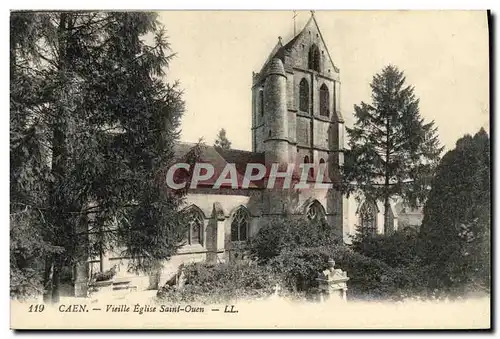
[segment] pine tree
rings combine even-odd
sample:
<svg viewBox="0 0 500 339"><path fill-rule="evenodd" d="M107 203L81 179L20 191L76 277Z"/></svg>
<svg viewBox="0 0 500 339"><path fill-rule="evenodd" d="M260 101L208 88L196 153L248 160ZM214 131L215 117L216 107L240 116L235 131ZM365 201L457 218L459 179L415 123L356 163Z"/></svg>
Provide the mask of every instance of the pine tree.
<svg viewBox="0 0 500 339"><path fill-rule="evenodd" d="M36 16L13 12L11 16L10 27L11 32L10 39L10 168L10 273L11 281L10 288L12 297L22 297L42 293L44 289L43 283L44 257L49 256L62 251L63 249L53 245L50 240L44 238L43 229L47 226L45 218L48 195L48 184L50 180L50 168L46 159L45 146L43 142L43 131L38 122L35 108L43 105L43 74L29 66L39 60L36 56L36 42L39 37L39 23Z"/></svg>
<svg viewBox="0 0 500 339"><path fill-rule="evenodd" d="M391 198L397 196L401 197L411 206L417 206L425 201L429 180L436 165L442 150L436 134L437 130L433 122L425 123L419 112L419 101L415 96L413 87L405 85L405 77L403 72L398 70L395 66L390 65L374 76L371 84L372 94L372 104L362 103L354 106L356 120L353 128L346 128L348 134L350 150L346 154L345 162L343 167L345 190L350 194L354 189L359 190L372 199L382 201L385 207L384 224L385 232L390 233L392 229L389 212Z"/></svg>
<svg viewBox="0 0 500 339"><path fill-rule="evenodd" d="M11 121L11 203L11 235L15 235L11 252L16 252L18 260L13 265L22 273L28 266L24 257L29 255L17 249L29 247L19 227L30 230L37 247L44 248L37 255L45 259L43 281L47 299L57 300L62 270L100 252L115 249L130 257L135 270L151 269L159 260L168 259L178 248L185 232L178 210L183 198L182 194L167 194L164 183L165 170L174 160L173 148L179 137L178 129L184 106L178 85L165 82L165 72L172 55L163 28L159 26L154 13L112 12L64 12L52 13L16 12L11 15ZM28 216L18 223L13 222L20 211ZM152 44L145 43L145 36L153 36Z"/></svg>
<svg viewBox="0 0 500 339"><path fill-rule="evenodd" d="M429 276L433 277L435 287L440 288L462 289L472 284L474 288L489 290L490 286L490 256L491 198L490 175L490 141L486 132L482 128L475 136L466 135L457 141L456 148L446 153L439 165L432 183L432 188L424 208L424 217L420 232L419 248L425 264L430 266Z"/></svg>
<svg viewBox="0 0 500 339"><path fill-rule="evenodd" d="M226 135L226 131L223 127L219 132L217 136L217 138L214 145L215 147L219 147L225 150L227 150L231 149L231 143L228 139Z"/></svg>

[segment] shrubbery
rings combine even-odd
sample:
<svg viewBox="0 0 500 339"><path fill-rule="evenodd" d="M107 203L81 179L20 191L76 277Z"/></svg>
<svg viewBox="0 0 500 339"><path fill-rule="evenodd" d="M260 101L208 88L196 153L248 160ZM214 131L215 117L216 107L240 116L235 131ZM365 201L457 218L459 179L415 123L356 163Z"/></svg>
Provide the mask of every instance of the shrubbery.
<svg viewBox="0 0 500 339"><path fill-rule="evenodd" d="M319 273L328 267L328 258L335 260L338 268L345 270L350 278L348 285L349 289L348 296L358 298L390 298L413 294L421 291L424 284L422 275L418 269L414 269L413 260L414 250L412 242L416 241L414 234L397 233L388 241L381 237L355 239L355 243L352 249L342 244L340 240L333 236L332 228L321 223L315 223L303 218L276 218L261 228L251 243L251 251L259 264L269 266L277 277L288 290L295 291L313 291L318 285L316 279ZM390 263L385 262L385 258L391 258ZM359 250L360 254L353 249Z"/></svg>
<svg viewBox="0 0 500 339"><path fill-rule="evenodd" d="M418 234L416 230L410 229L399 231L397 231L390 235L382 235L380 234L374 235L358 233L354 238L351 247L354 251L368 257L380 260L392 267L409 267L418 260Z"/></svg>
<svg viewBox="0 0 500 339"><path fill-rule="evenodd" d="M242 299L252 299L270 296L273 292L274 287L278 281L272 271L267 266L262 266L243 264L218 264L214 265L203 263L197 263L184 266L182 269L184 273L185 284L182 290L172 286L166 286L159 290L158 297L171 302L187 302L214 303L227 302Z"/></svg>
<svg viewBox="0 0 500 339"><path fill-rule="evenodd" d="M322 247L311 248L301 247L291 249L285 249L278 255L270 260L268 264L280 279L287 289L294 291L307 291L318 286L316 279L319 273L328 267L329 251Z"/></svg>
<svg viewBox="0 0 500 339"><path fill-rule="evenodd" d="M301 218L276 218L261 228L249 245L254 260L253 264L222 264L212 265L199 263L188 265L183 268L186 284L181 290L168 285L159 291L159 297L174 302L191 302L214 303L227 302L237 299L254 299L272 295L274 287L278 282L283 288L281 294L299 294L303 296L316 292L318 274L327 268L329 259L335 260L336 267L348 272L348 298L365 299L391 299L425 294L427 283L425 271L414 258L416 235L409 233L397 233L389 237L357 238L351 249L332 236L332 230L326 225L311 222Z"/></svg>
<svg viewBox="0 0 500 339"><path fill-rule="evenodd" d="M256 236L251 239L250 250L255 259L262 264L266 263L271 259L279 255L282 251L291 250L298 247L315 247L323 245L341 244L342 240L334 236L332 228L325 222L313 222L304 217L290 216L288 217L277 217L272 219L260 229Z"/></svg>
<svg viewBox="0 0 500 339"><path fill-rule="evenodd" d="M11 266L10 275L10 294L11 298L23 299L42 294L43 292L43 285L39 278L40 274L38 270L30 268L21 269L15 266Z"/></svg>
<svg viewBox="0 0 500 339"><path fill-rule="evenodd" d="M285 250L269 261L269 265L287 288L291 290L304 291L314 290L319 284L316 280L318 273L327 268L329 259L335 259L336 267L348 272L349 279L348 284L348 297L353 298L371 299L392 298L398 298L421 292L422 278L413 271L402 268L393 268L379 260L367 257L355 252L344 245L334 245L311 248L298 247L292 250Z"/></svg>
<svg viewBox="0 0 500 339"><path fill-rule="evenodd" d="M404 229L406 230L397 231L390 235L381 235L359 234L355 236L350 247L357 253L362 255L379 261L392 268L395 283L401 295L408 296L412 295L427 296L434 295L436 291L431 287L433 278L429 273L429 267L425 266L419 256L418 240L419 241L418 231L411 229Z"/></svg>
<svg viewBox="0 0 500 339"><path fill-rule="evenodd" d="M93 279L97 282L107 281L112 279L115 275L116 273L116 269L117 268L113 267L112 268L106 271L102 272L98 272L94 274Z"/></svg>

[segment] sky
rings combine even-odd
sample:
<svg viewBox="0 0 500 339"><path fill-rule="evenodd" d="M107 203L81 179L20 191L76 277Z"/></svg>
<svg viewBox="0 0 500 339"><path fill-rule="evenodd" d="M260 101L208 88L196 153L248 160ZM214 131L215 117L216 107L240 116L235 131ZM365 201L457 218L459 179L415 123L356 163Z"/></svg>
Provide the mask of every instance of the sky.
<svg viewBox="0 0 500 339"><path fill-rule="evenodd" d="M353 126L353 105L371 101L371 90L369 85L373 76L389 64L395 65L406 74L406 83L414 86L416 95L420 100L420 112L425 121L435 121L441 143L448 149L452 149L457 139L468 133L474 135L482 126L489 132L489 72L488 31L486 11L316 11L315 16L334 63L340 69L341 91L341 109L347 126ZM171 62L167 74L167 81L179 80L186 104L186 110L182 122L181 141L196 142L201 137L207 144L212 145L219 130L224 127L234 149L251 150L251 91L252 71L259 71L280 36L287 42L294 36L293 11L160 11L159 21L165 26L171 47L176 56ZM308 11L298 11L295 24L298 34L312 14Z"/></svg>

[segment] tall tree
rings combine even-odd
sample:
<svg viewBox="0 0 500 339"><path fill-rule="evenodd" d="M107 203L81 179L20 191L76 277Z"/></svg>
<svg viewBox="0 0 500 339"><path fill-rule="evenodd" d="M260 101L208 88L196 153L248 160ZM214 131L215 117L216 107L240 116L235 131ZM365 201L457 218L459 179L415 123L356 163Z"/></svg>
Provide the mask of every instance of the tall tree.
<svg viewBox="0 0 500 339"><path fill-rule="evenodd" d="M45 220L48 195L48 184L50 180L50 169L43 137L44 133L37 115L36 109L45 103L42 89L45 75L33 64L40 64L36 54L36 43L40 36L40 26L37 16L13 12L10 21L10 165L10 258L11 296L20 297L43 293L44 288L42 276L44 268L43 258L64 250L54 245L44 237L43 230L47 225Z"/></svg>
<svg viewBox="0 0 500 339"><path fill-rule="evenodd" d="M421 256L431 270L429 275L434 278L435 287L458 289L471 286L485 290L490 289L490 234L491 220L490 153L490 141L486 132L482 129L473 136L467 135L458 140L454 149L446 153L439 165L432 183L432 188L424 208L424 217L420 232L420 248Z"/></svg>
<svg viewBox="0 0 500 339"><path fill-rule="evenodd" d="M231 149L231 143L228 139L226 135L226 131L223 127L219 132L217 136L217 138L214 145L215 147L219 147L225 150L227 150Z"/></svg>
<svg viewBox="0 0 500 339"><path fill-rule="evenodd" d="M390 233L392 229L390 218L390 199L395 196L403 197L412 207L425 202L429 181L443 148L439 146L436 128L434 122L426 123L420 115L419 110L419 101L415 96L413 87L405 85L405 77L403 72L398 70L395 66L389 65L373 77L371 85L372 93L372 104L362 103L354 106L356 120L353 128L346 128L348 134L350 150L347 154L343 168L345 184L345 188L349 194L355 189L359 190L372 199L382 201L385 207L384 222L385 231Z"/></svg>
<svg viewBox="0 0 500 339"><path fill-rule="evenodd" d="M19 12L11 14L11 136L11 191L11 234L20 237L19 226L28 227L34 236L31 240L45 250L38 253L45 258L43 280L47 298L57 302L61 270L103 250L120 250L132 259L133 269L148 270L159 260L168 259L178 248L185 232L178 210L182 200L182 194L167 194L164 183L165 170L174 160L173 146L178 140L178 129L184 106L178 85L165 82L166 69L172 56L163 28L159 26L154 13L112 12L66 12L50 13ZM37 218L26 218L20 223L12 222L20 212L37 214ZM14 265L22 272L27 262L17 259ZM28 247L22 237L13 242L20 248ZM11 249L21 260L24 255L11 245ZM152 42L146 42L146 36L152 37Z"/></svg>

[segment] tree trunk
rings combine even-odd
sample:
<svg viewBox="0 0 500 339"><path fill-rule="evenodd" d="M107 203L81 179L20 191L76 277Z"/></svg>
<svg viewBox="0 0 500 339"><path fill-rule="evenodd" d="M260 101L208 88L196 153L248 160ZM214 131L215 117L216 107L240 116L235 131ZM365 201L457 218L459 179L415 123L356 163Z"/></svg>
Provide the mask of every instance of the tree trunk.
<svg viewBox="0 0 500 339"><path fill-rule="evenodd" d="M390 185L389 160L391 148L390 139L390 121L389 117L386 117L386 147L385 152L386 150L385 169L384 195L384 235L389 235L391 231L391 226L389 220L389 213L390 203L389 201L390 195L389 191Z"/></svg>
<svg viewBox="0 0 500 339"><path fill-rule="evenodd" d="M43 297L43 302L46 303L51 303L52 301L52 285L53 259L53 255L50 255L45 258L44 280L43 278L43 281L44 290Z"/></svg>
<svg viewBox="0 0 500 339"><path fill-rule="evenodd" d="M391 225L390 214L389 216L390 205L389 196L387 193L384 200L384 233L385 235L389 235L392 234L393 229L393 225Z"/></svg>
<svg viewBox="0 0 500 339"><path fill-rule="evenodd" d="M54 180L51 184L49 200L51 208L51 217L54 239L49 239L57 246L65 247L67 239L71 238L67 233L66 221L63 213L68 202L61 194L58 188L62 185L62 181L65 177L67 162L67 147L66 143L67 121L68 116L65 105L67 105L66 76L66 72L68 63L67 56L67 37L66 39L68 17L68 13L61 13L59 19L58 35L59 61L58 63L59 67L58 85L60 92L59 101L55 102L55 110L57 114L53 122L52 129L52 166L51 168ZM60 275L64 253L53 255L51 264L52 270L52 274L50 286L51 290L47 293L51 296L51 303L59 302Z"/></svg>
<svg viewBox="0 0 500 339"><path fill-rule="evenodd" d="M60 297L60 275L62 267L62 256L58 254L55 257L54 267L53 271L52 280L52 297L51 302L54 303L59 303Z"/></svg>

